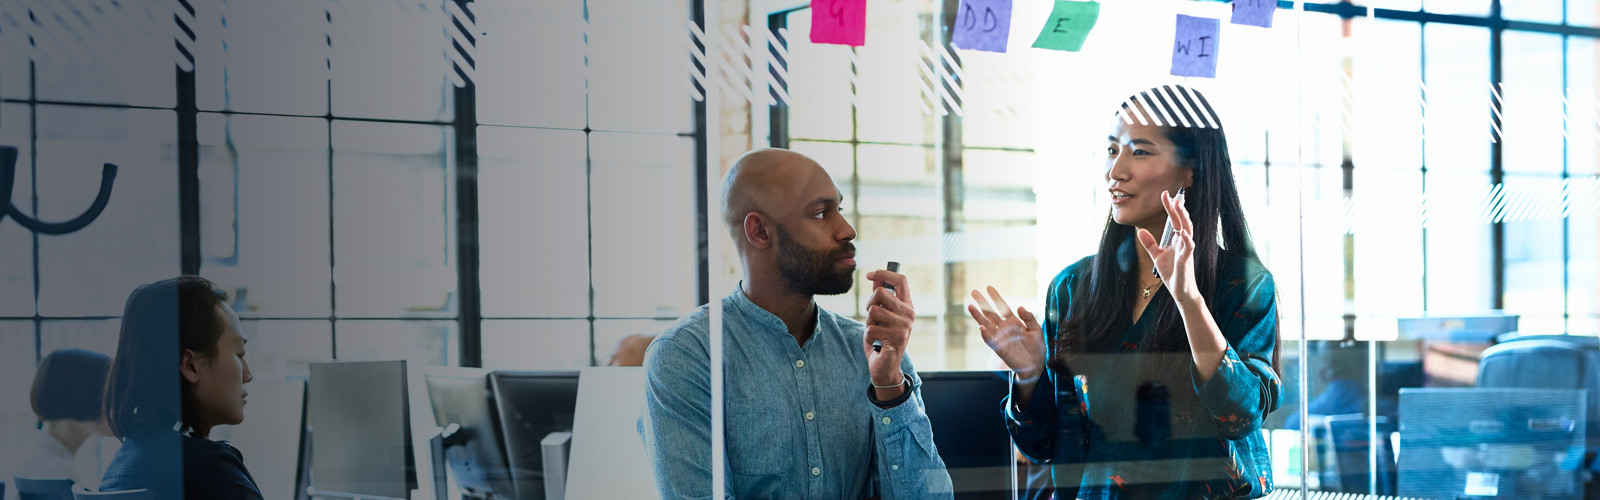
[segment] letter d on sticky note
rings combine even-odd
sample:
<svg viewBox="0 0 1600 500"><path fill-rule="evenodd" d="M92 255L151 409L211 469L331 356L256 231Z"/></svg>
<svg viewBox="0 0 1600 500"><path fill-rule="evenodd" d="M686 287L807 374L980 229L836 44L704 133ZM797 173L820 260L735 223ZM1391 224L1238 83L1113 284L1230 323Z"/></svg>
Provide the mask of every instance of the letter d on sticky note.
<svg viewBox="0 0 1600 500"><path fill-rule="evenodd" d="M812 12L810 37L811 43L859 46L864 45L866 6L866 0L812 0L810 5Z"/></svg>
<svg viewBox="0 0 1600 500"><path fill-rule="evenodd" d="M1177 76L1215 78L1217 57L1219 45L1220 19L1197 17L1178 14L1176 24L1176 33L1173 50L1171 74Z"/></svg>
<svg viewBox="0 0 1600 500"><path fill-rule="evenodd" d="M1096 2L1085 2L1058 0L1033 47L1047 49L1067 51L1079 51L1097 20L1101 5Z"/></svg>

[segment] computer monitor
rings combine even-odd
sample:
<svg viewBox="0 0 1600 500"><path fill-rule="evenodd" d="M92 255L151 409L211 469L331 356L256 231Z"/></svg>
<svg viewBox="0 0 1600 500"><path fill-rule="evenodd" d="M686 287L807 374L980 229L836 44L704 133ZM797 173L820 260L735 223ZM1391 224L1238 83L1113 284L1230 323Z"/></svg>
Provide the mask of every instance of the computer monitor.
<svg viewBox="0 0 1600 500"><path fill-rule="evenodd" d="M1587 394L1581 390L1456 388L1425 388L1400 390L1400 436L1398 478L1400 496L1452 499L1509 498L1577 499L1582 497L1582 479L1576 463L1580 461L1585 430L1585 406Z"/></svg>
<svg viewBox="0 0 1600 500"><path fill-rule="evenodd" d="M414 455L411 443L406 361L314 363L310 365L309 393L312 446L312 486L315 498L390 498L405 499L417 485Z"/></svg>
<svg viewBox="0 0 1600 500"><path fill-rule="evenodd" d="M1009 498L1014 485L1012 468L1015 462L1012 443L1002 412L1001 400L1009 393L1008 371L943 371L939 372L918 372L922 382L921 395L932 428L935 445L949 472L957 498L986 498L997 495Z"/></svg>
<svg viewBox="0 0 1600 500"><path fill-rule="evenodd" d="M468 496L483 498L510 499L516 497L494 401L488 380L488 371L481 369L433 367L424 376L436 424L451 434L444 437L445 458L459 488Z"/></svg>
<svg viewBox="0 0 1600 500"><path fill-rule="evenodd" d="M517 499L544 499L543 449L540 443L551 432L572 432L578 389L579 371L506 371L498 370L490 373L489 378L504 439L508 461L512 471Z"/></svg>

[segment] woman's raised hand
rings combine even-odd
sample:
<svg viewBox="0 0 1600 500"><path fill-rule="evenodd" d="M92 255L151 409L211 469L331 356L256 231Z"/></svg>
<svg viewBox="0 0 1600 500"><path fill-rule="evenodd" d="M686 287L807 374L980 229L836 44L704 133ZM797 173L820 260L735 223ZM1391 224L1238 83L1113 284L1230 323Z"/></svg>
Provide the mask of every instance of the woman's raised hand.
<svg viewBox="0 0 1600 500"><path fill-rule="evenodd" d="M1015 314L995 288L991 286L986 288L993 301L993 305L975 289L970 293L977 305L968 305L968 312L978 323L982 337L986 344L1022 379L1035 379L1044 369L1046 362L1046 352L1042 330L1034 315L1024 308L1017 308Z"/></svg>

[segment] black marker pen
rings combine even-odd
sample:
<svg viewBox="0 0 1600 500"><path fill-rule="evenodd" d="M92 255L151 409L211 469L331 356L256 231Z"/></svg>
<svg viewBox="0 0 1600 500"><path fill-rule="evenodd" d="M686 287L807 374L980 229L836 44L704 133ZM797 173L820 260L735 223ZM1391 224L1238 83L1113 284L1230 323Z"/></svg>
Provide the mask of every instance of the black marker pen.
<svg viewBox="0 0 1600 500"><path fill-rule="evenodd" d="M898 273L899 269L899 262L890 261L887 265L887 271ZM873 340L872 347L875 352L881 352L882 346L882 340ZM893 293L896 291L892 283L884 283L883 287Z"/></svg>

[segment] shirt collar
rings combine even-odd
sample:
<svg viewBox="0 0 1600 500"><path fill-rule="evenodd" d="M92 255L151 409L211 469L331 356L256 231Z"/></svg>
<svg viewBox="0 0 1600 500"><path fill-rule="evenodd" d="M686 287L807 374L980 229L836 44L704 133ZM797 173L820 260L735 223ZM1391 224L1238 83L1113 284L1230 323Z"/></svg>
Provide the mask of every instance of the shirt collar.
<svg viewBox="0 0 1600 500"><path fill-rule="evenodd" d="M746 321L753 323L761 330L765 330L791 338L787 325L773 313L764 309L750 300L743 290L743 283L741 280L725 301L731 304L738 315ZM822 329L822 309L819 304L815 308L816 319L813 334L813 339Z"/></svg>

